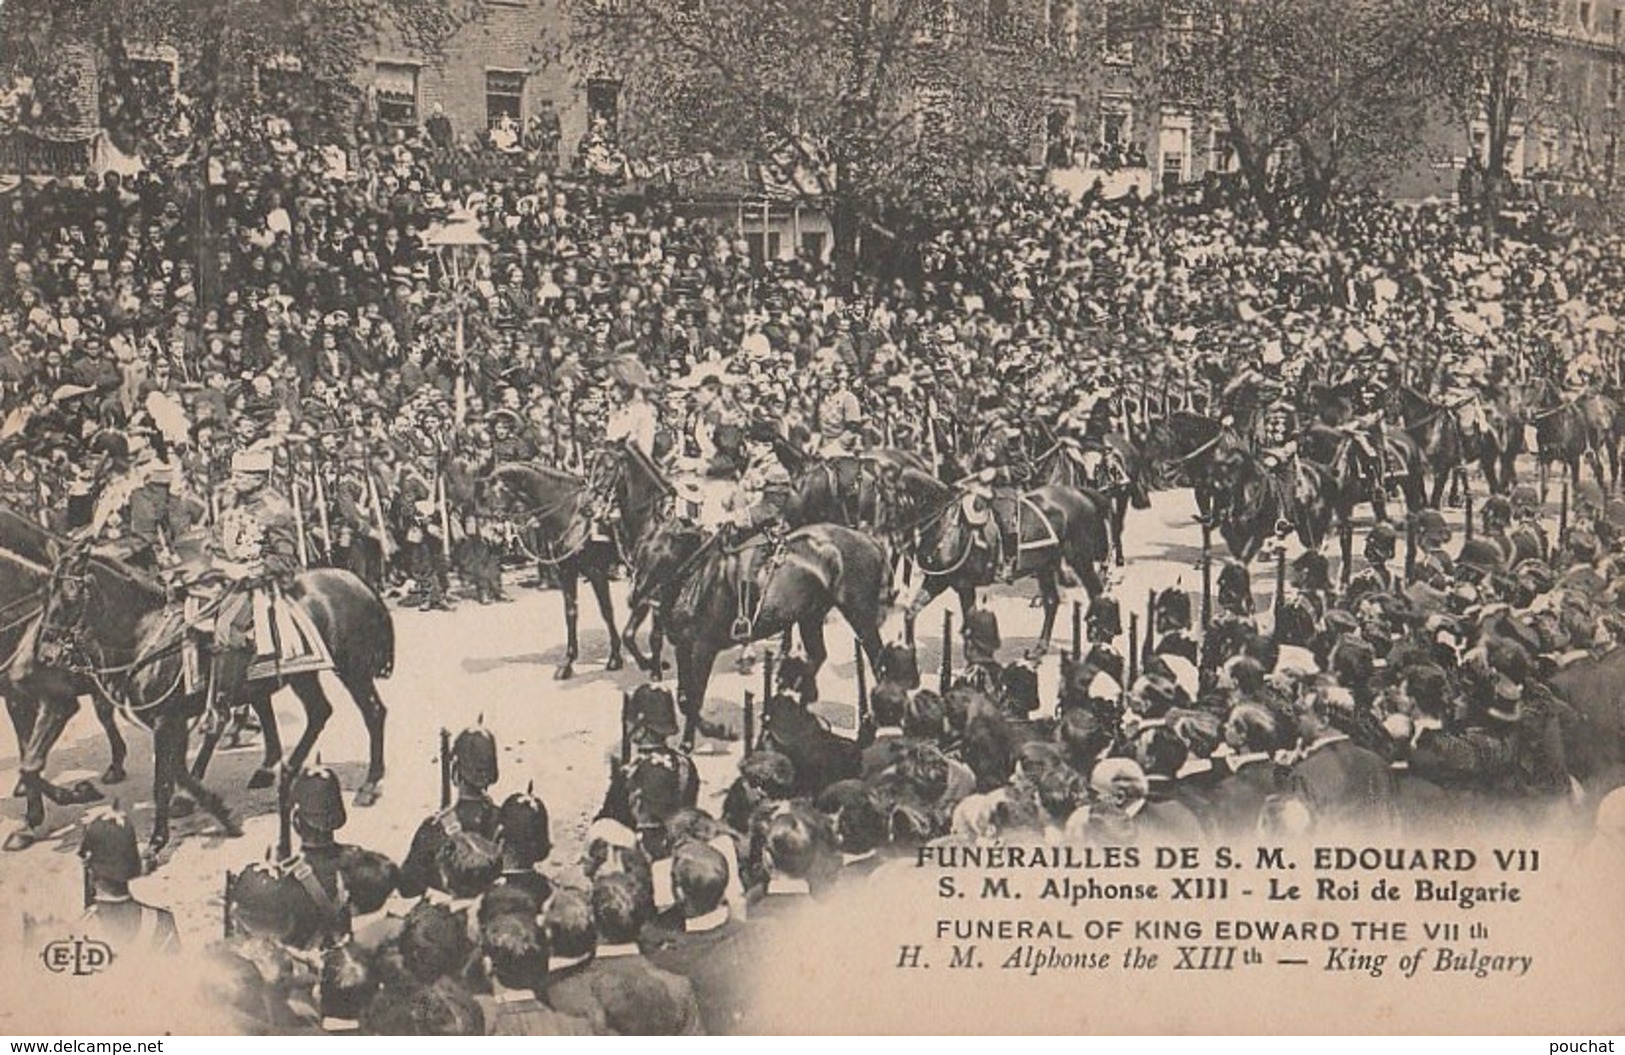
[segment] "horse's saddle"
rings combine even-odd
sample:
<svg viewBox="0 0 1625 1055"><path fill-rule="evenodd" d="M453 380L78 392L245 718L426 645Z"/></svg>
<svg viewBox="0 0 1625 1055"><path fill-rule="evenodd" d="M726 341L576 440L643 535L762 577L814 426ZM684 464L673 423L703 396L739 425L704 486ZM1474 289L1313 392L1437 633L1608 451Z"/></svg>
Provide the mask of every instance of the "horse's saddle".
<svg viewBox="0 0 1625 1055"><path fill-rule="evenodd" d="M177 604L173 605L154 635L154 645L160 649L173 635L180 635L186 692L200 691L207 673L201 661L204 654L226 649L249 648L253 657L244 680L250 681L334 669L333 658L316 626L304 608L285 599L274 585L239 587L213 580L191 586Z"/></svg>
<svg viewBox="0 0 1625 1055"><path fill-rule="evenodd" d="M960 513L970 534L995 551L1010 554L1046 549L1059 544L1059 538L1052 523L1041 508L1027 495L1013 488L994 488L990 502L980 491L972 490L963 497L960 503Z"/></svg>

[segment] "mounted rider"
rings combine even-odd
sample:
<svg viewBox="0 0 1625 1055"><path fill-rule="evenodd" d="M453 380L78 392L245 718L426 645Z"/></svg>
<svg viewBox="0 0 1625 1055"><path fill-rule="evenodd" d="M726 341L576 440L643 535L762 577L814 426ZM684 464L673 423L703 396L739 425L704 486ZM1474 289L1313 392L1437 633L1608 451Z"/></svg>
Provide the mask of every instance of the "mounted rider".
<svg viewBox="0 0 1625 1055"><path fill-rule="evenodd" d="M1010 487L1009 470L1001 466L987 466L961 481L962 498L959 504L960 515L972 540L971 545L983 551L1003 582L1008 583L1014 580L1015 566L1019 553L1008 552L995 506L998 500L997 487Z"/></svg>
<svg viewBox="0 0 1625 1055"><path fill-rule="evenodd" d="M209 709L212 721L223 717L241 692L256 652L275 649L276 641L259 641L257 628L263 625L275 636L275 620L259 615L274 605L281 591L300 571L295 513L287 500L268 486L274 462L270 448L240 450L233 455L223 506L210 545L212 556L202 568L181 564L182 572L200 573L181 585L191 608L199 609L216 602L210 644ZM193 615L187 623L202 631Z"/></svg>
<svg viewBox="0 0 1625 1055"><path fill-rule="evenodd" d="M1085 483L1108 494L1130 483L1129 474L1121 453L1108 442L1107 437L1114 430L1113 403L1117 393L1111 389L1103 389L1093 394L1081 396L1075 405L1057 420L1056 437L1062 455L1074 460Z"/></svg>
<svg viewBox="0 0 1625 1055"><path fill-rule="evenodd" d="M1300 470L1297 438L1299 422L1296 409L1286 400L1277 400L1264 409L1259 428L1260 457L1267 469L1279 504L1275 532L1283 538L1292 532L1297 508L1297 489Z"/></svg>

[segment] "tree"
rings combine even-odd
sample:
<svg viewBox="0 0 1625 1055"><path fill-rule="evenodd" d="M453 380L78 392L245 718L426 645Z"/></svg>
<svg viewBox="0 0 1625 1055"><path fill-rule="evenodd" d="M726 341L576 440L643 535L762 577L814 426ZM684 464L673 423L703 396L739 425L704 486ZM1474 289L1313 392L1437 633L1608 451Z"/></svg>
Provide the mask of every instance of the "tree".
<svg viewBox="0 0 1625 1055"><path fill-rule="evenodd" d="M620 79L629 119L622 128L623 145L636 156L706 152L750 159L790 192L825 209L832 219L836 268L844 281L854 273L862 236L890 237L879 217L947 203L1037 159L1052 86L1088 49L1085 43L1097 22L1068 0L1024 0L857 0L567 0L567 55L588 75L607 72Z"/></svg>
<svg viewBox="0 0 1625 1055"><path fill-rule="evenodd" d="M141 125L153 116L143 111L132 88L141 71L131 56L131 45L172 47L177 57L179 92L197 104L197 136L210 137L215 115L226 112L261 113L269 108L259 74L269 66L298 72L285 83L298 97L269 100L276 110L292 105L300 116L330 132L348 131L361 94L356 75L383 32L398 34L407 46L433 55L462 23L479 15L483 0L188 0L7 0L5 28L0 34L0 56L49 56L54 47L68 43L94 47L105 98L110 93L124 104L101 114L109 133L143 138Z"/></svg>
<svg viewBox="0 0 1625 1055"><path fill-rule="evenodd" d="M1455 0L1433 61L1438 81L1466 130L1483 171L1476 191L1486 231L1494 234L1508 182L1507 165L1517 124L1533 122L1539 98L1530 76L1548 54L1557 17L1555 0ZM1483 155L1478 158L1475 126L1483 131Z"/></svg>
<svg viewBox="0 0 1625 1055"><path fill-rule="evenodd" d="M481 0L152 0L9 0L6 5L6 42L0 54L48 56L64 44L93 47L102 100L98 123L122 148L139 151L150 167L176 169L178 194L196 193L200 274L207 290L215 291L214 214L219 206L209 175L221 132L244 122L262 122L271 115L296 122L310 143L325 135L347 141L358 116L362 91L356 76L384 32L392 33L423 54L433 55L465 21L481 15ZM174 48L179 96L138 91L140 66L130 54L134 45ZM272 69L291 74L268 86ZM189 111L178 121L177 109Z"/></svg>
<svg viewBox="0 0 1625 1055"><path fill-rule="evenodd" d="M1248 194L1272 225L1318 222L1333 195L1349 186L1372 185L1417 152L1429 108L1428 63L1437 29L1427 21L1435 6L1410 0L1191 0L1168 5L1175 17L1163 20L1168 42L1159 76L1161 97L1223 118Z"/></svg>

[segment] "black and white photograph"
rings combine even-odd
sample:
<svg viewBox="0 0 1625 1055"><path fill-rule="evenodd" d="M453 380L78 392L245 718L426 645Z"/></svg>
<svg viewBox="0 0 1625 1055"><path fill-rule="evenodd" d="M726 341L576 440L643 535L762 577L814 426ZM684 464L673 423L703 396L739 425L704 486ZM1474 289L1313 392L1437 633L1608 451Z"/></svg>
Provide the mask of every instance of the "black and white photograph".
<svg viewBox="0 0 1625 1055"><path fill-rule="evenodd" d="M15 1036L546 1036L924 1033L1616 1033L1624 1031L1625 672L1625 0L0 0L0 685L11 727L0 739L0 1031Z"/></svg>

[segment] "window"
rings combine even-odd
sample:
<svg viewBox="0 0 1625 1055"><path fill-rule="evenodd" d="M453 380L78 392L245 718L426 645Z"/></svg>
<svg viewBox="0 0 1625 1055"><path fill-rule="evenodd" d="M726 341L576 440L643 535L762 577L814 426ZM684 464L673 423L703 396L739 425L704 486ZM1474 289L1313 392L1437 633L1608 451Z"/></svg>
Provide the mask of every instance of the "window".
<svg viewBox="0 0 1625 1055"><path fill-rule="evenodd" d="M1105 17L1105 31L1103 41L1103 57L1105 64L1113 66L1131 66L1135 60L1135 44L1132 33L1133 29L1127 4L1120 2L1110 2L1106 8Z"/></svg>
<svg viewBox="0 0 1625 1055"><path fill-rule="evenodd" d="M1132 107L1126 99L1108 97L1103 100L1101 106L1100 142L1109 147L1118 147L1126 144L1132 131Z"/></svg>
<svg viewBox="0 0 1625 1055"><path fill-rule="evenodd" d="M824 255L825 237L824 232L803 232L801 236L801 256L814 260L821 261Z"/></svg>
<svg viewBox="0 0 1625 1055"><path fill-rule="evenodd" d="M1210 130L1209 159L1208 167L1210 171L1224 173L1232 172L1236 163L1236 153L1228 131L1223 129L1214 128Z"/></svg>
<svg viewBox="0 0 1625 1055"><path fill-rule="evenodd" d="M1625 8L1617 6L1611 11L1611 27L1613 35L1617 38L1621 33L1622 27L1625 27Z"/></svg>
<svg viewBox="0 0 1625 1055"><path fill-rule="evenodd" d="M1052 102L1046 118L1045 157L1046 167L1054 169L1068 169L1074 166L1074 133L1075 105L1069 100L1059 100Z"/></svg>
<svg viewBox="0 0 1625 1055"><path fill-rule="evenodd" d="M416 65L380 62L376 64L375 87L379 120L383 123L409 125L416 124L418 120L418 85L419 69Z"/></svg>
<svg viewBox="0 0 1625 1055"><path fill-rule="evenodd" d="M1046 0L1046 42L1049 47L1060 51L1071 52L1075 46L1076 34L1074 0Z"/></svg>
<svg viewBox="0 0 1625 1055"><path fill-rule="evenodd" d="M1187 176L1187 164L1189 156L1190 129L1185 124L1165 124L1159 130L1159 145L1161 157L1161 181L1165 194L1184 182Z"/></svg>
<svg viewBox="0 0 1625 1055"><path fill-rule="evenodd" d="M985 15L985 32L989 41L995 43L1008 43L1014 39L1016 28L1015 17L1010 0L987 0Z"/></svg>
<svg viewBox="0 0 1625 1055"><path fill-rule="evenodd" d="M1622 91L1622 82L1625 78L1619 65L1609 66L1607 99L1609 106L1617 106L1620 102Z"/></svg>
<svg viewBox="0 0 1625 1055"><path fill-rule="evenodd" d="M920 0L917 6L917 17L918 21L914 36L916 43L929 43L946 38L952 34L955 28L955 10L953 0Z"/></svg>
<svg viewBox="0 0 1625 1055"><path fill-rule="evenodd" d="M1589 30L1592 25L1592 17L1593 5L1587 0L1581 0L1578 6L1579 20L1580 27L1584 30Z"/></svg>
<svg viewBox="0 0 1625 1055"><path fill-rule="evenodd" d="M746 232L744 236L748 244L750 256L754 264L760 265L770 260L778 260L782 244L781 232Z"/></svg>
<svg viewBox="0 0 1625 1055"><path fill-rule="evenodd" d="M586 88L588 113L591 126L597 127L601 119L603 125L604 133L612 138L616 137L618 130L618 110L620 81L604 78L595 78L588 81Z"/></svg>
<svg viewBox="0 0 1625 1055"><path fill-rule="evenodd" d="M521 122L522 102L525 80L525 74L521 72L491 70L486 73L486 94L487 128L495 127L502 118L507 117L517 124Z"/></svg>

